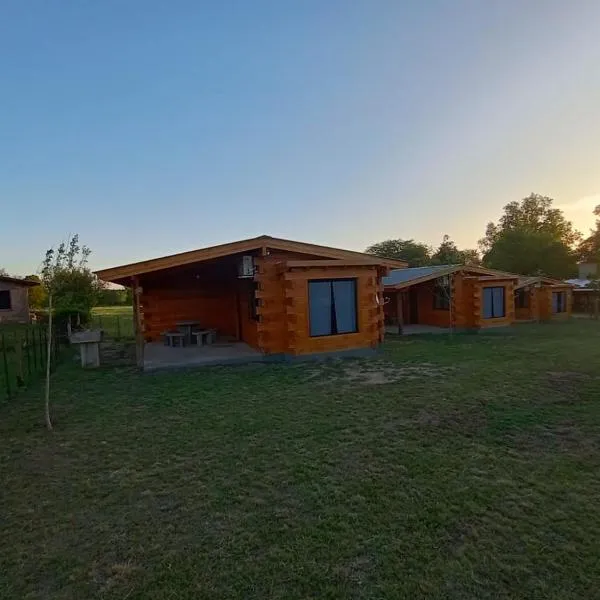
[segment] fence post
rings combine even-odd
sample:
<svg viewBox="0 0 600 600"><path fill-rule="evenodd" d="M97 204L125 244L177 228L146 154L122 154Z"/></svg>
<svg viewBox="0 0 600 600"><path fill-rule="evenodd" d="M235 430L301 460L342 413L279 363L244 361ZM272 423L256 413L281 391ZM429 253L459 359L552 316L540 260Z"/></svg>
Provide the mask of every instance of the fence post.
<svg viewBox="0 0 600 600"><path fill-rule="evenodd" d="M6 347L5 336L4 334L1 335L2 347L3 361L4 371L6 383L6 388L8 399L12 398L11 397L11 389L8 368L8 364Z"/></svg>
<svg viewBox="0 0 600 600"><path fill-rule="evenodd" d="M33 355L33 367L35 371L37 368L37 353L35 335L35 331L37 326L34 326L31 331L31 344Z"/></svg>
<svg viewBox="0 0 600 600"><path fill-rule="evenodd" d="M32 379L31 378L31 357L30 353L29 334L29 328L25 328L25 348L26 350L27 364L28 380Z"/></svg>
<svg viewBox="0 0 600 600"><path fill-rule="evenodd" d="M25 379L23 359L23 350L22 339L18 336L16 330L14 333L14 345L16 364L16 387L25 386Z"/></svg>
<svg viewBox="0 0 600 600"><path fill-rule="evenodd" d="M40 366L43 367L45 361L44 360L44 351L43 334L42 329L41 327L38 331L39 353L40 362Z"/></svg>

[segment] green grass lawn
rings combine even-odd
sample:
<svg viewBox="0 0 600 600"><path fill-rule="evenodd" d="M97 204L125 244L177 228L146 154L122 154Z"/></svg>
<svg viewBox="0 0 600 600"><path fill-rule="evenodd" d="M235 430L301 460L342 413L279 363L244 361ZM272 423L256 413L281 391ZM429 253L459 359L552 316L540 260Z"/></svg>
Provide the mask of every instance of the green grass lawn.
<svg viewBox="0 0 600 600"><path fill-rule="evenodd" d="M133 310L131 306L106 306L104 307L95 307L92 312L92 327L97 327L103 329L106 335L113 338L134 338Z"/></svg>
<svg viewBox="0 0 600 600"><path fill-rule="evenodd" d="M141 375L125 367L83 372L74 364L63 364L53 377L54 433L43 430L41 390L32 389L0 412L0 597L69 599L326 598L535 598L554 599L599 597L600 571L600 325L596 322L578 320L563 324L521 326L487 334L406 338L387 342L379 359L286 365L260 365Z"/></svg>

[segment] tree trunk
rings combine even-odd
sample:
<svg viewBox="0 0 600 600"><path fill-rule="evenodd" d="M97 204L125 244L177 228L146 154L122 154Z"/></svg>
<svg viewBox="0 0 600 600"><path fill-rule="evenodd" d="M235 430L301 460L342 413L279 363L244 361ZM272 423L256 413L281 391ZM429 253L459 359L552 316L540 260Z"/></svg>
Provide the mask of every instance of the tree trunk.
<svg viewBox="0 0 600 600"><path fill-rule="evenodd" d="M47 354L46 374L45 397L45 420L48 431L53 429L50 417L50 375L51 365L52 343L52 292L49 293L48 318Z"/></svg>

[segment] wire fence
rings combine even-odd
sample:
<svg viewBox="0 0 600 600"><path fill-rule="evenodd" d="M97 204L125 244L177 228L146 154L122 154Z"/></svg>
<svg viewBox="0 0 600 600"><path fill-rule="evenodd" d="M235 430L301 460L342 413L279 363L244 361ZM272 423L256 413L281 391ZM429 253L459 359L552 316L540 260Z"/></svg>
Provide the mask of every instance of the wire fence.
<svg viewBox="0 0 600 600"><path fill-rule="evenodd" d="M116 340L121 340L134 339L134 329L133 316L102 314L97 314L92 316L90 327L94 329L100 329L104 331L104 336Z"/></svg>
<svg viewBox="0 0 600 600"><path fill-rule="evenodd" d="M45 373L48 355L48 340L46 327L38 325L8 325L0 327L0 399L12 399L17 396L19 392L38 380L42 379ZM64 345L58 335L53 335L50 344L51 371L55 370L57 364L64 354Z"/></svg>

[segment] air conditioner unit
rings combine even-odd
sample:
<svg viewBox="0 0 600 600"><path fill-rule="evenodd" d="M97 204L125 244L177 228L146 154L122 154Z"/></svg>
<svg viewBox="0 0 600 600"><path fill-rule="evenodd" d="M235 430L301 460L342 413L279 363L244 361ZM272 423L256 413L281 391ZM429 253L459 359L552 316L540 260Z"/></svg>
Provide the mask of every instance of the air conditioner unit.
<svg viewBox="0 0 600 600"><path fill-rule="evenodd" d="M255 273L254 257L250 255L245 255L241 257L238 266L238 278L253 278Z"/></svg>

